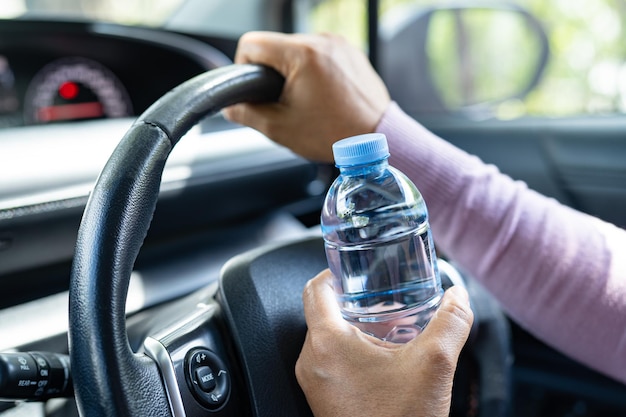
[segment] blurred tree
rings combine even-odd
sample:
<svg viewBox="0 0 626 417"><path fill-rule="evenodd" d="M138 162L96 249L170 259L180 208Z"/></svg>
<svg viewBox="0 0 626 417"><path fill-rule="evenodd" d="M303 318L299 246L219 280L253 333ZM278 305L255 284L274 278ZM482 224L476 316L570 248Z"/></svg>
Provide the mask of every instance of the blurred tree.
<svg viewBox="0 0 626 417"><path fill-rule="evenodd" d="M493 113L506 118L526 115L545 116L564 116L591 113L599 114L626 113L626 40L626 0L521 0L514 2L525 8L541 21L548 35L551 53L549 62L540 85L522 100L500 103ZM365 46L366 33L364 0L325 0L320 3L311 15L312 22L311 26L314 31L329 31L342 34L357 45ZM419 5L443 5L439 0L381 0L380 7L381 16L400 5L409 3ZM453 54L434 56L435 62L442 74L446 72L446 68L453 65ZM453 42L453 35L438 32L438 48L445 48L444 42ZM493 30L488 34L506 39L507 25L498 25L497 30ZM486 72L480 83L486 85L492 82L493 72ZM527 47L526 45L510 45L513 52ZM444 91L444 96L457 97L459 92ZM460 87L455 83L448 83L445 88L451 89ZM473 3L468 1L462 4L470 8Z"/></svg>

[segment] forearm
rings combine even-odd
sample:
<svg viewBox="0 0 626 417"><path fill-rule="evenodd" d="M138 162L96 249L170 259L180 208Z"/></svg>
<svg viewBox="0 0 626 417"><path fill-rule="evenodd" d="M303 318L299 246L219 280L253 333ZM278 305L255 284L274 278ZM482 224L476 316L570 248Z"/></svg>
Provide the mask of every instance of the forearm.
<svg viewBox="0 0 626 417"><path fill-rule="evenodd" d="M378 126L378 131L387 134L391 150L390 163L405 172L416 184L424 196L429 210L433 234L438 245L443 251L483 282L515 319L543 340L575 358L626 383L626 273L625 256L617 257L618 249L626 249L626 232L592 217L572 210L527 188L523 183L514 181L493 167L439 139L392 105Z"/></svg>

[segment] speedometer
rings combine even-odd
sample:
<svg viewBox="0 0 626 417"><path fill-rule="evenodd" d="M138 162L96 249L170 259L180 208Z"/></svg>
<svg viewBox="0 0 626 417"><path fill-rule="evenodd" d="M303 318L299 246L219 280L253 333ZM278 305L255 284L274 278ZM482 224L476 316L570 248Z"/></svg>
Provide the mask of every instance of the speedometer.
<svg viewBox="0 0 626 417"><path fill-rule="evenodd" d="M58 59L47 65L36 74L28 88L25 99L24 108L25 124L36 124L63 121L82 120L104 118L124 117L133 115L131 102L128 93L117 77L108 69L98 62L80 57Z"/></svg>

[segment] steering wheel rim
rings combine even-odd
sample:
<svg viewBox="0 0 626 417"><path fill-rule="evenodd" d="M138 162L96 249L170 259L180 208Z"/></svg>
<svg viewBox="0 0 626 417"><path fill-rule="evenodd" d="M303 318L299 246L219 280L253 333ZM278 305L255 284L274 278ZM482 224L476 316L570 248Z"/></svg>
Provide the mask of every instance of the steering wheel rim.
<svg viewBox="0 0 626 417"><path fill-rule="evenodd" d="M201 119L235 103L277 100L282 90L283 77L270 68L254 65L231 65L202 74L175 88L156 102L140 116L123 138L104 167L88 200L79 229L70 282L69 331L70 354L77 402L82 415L95 416L125 416L170 415L166 394L156 364L145 356L133 354L126 335L125 305L132 268L148 230L157 202L162 174L168 155L183 135Z"/></svg>
<svg viewBox="0 0 626 417"><path fill-rule="evenodd" d="M227 106L241 102L263 102L276 101L281 93L285 78L272 69L256 65L229 65L195 77L166 94L138 118L120 142L102 171L86 206L78 235L70 282L69 331L70 354L76 398L81 415L96 416L172 416L172 408L160 370L155 361L142 354L135 354L130 347L126 331L125 305L132 269L149 227L158 200L161 178L167 157L183 135L201 119L217 112ZM490 340L496 340L495 349L499 361L495 368L507 366L510 360L508 341L503 335L509 328L502 329L503 317L489 316ZM478 415L494 415L482 412L506 409L507 372L500 372L500 379L490 384L498 389L496 397L479 398L491 404ZM231 304L233 296L241 298L238 290L226 290L230 284L223 279L220 293L233 338L238 337L242 330L233 319ZM304 397L300 395L296 405L297 415L311 415L303 404ZM250 293L254 292L256 276L250 279ZM486 343L470 343L470 352L474 345L481 347ZM273 408L254 408L257 413ZM259 311L267 307L259 304ZM301 339L291 343L301 344ZM264 396L261 389L258 396Z"/></svg>

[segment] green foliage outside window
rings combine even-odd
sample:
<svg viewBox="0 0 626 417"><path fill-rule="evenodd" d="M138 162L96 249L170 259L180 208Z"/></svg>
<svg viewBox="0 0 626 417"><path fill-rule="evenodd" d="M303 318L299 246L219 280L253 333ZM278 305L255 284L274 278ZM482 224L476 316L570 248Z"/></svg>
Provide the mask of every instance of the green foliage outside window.
<svg viewBox="0 0 626 417"><path fill-rule="evenodd" d="M568 116L584 114L626 113L626 4L623 0L525 0L517 2L541 22L548 35L550 50L548 65L539 85L531 92L520 100L513 100L498 104L494 111L496 115L502 118L525 116ZM326 0L316 7L311 18L311 28L315 31L329 31L342 34L355 44L364 47L366 43L366 0ZM500 72L498 66L513 65L519 68L518 73L509 77L521 79L528 75L528 65L522 62L525 56L535 56L530 49L538 47L531 39L519 42L520 37L514 45L509 46L512 54L505 60L490 56L487 50L472 52L484 59L477 67L486 74L477 83L482 85L480 90L496 96L504 83L494 81ZM429 46L429 54L438 76L445 78L447 69L454 67L455 54L446 52L446 46L452 44L454 34L442 32L443 28L452 28L449 24L433 25L434 39ZM512 31L520 31L515 25L503 23L487 28L478 13L474 23L482 28L482 35L497 37L499 42L505 42ZM379 13L381 17L395 7L408 3L422 5L444 5L442 1L424 0L381 0ZM444 82L442 94L447 102L459 98L459 84ZM462 4L469 6L471 1Z"/></svg>

